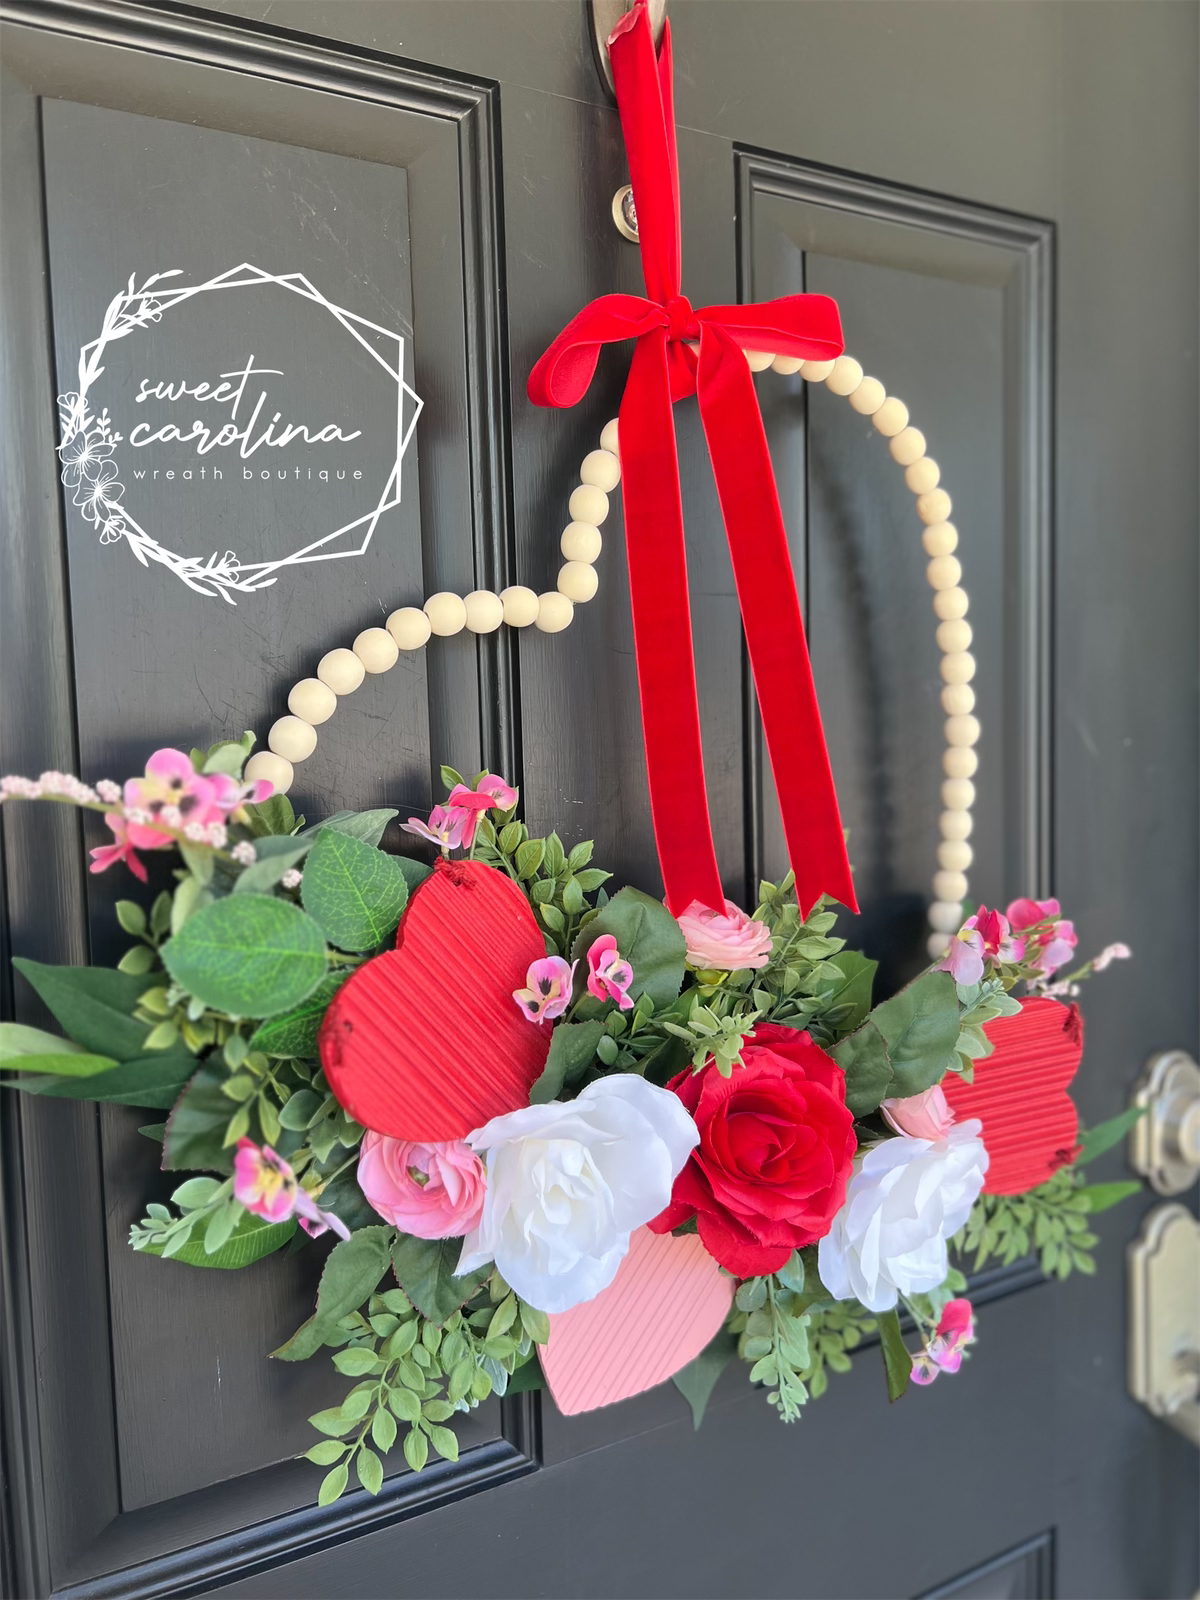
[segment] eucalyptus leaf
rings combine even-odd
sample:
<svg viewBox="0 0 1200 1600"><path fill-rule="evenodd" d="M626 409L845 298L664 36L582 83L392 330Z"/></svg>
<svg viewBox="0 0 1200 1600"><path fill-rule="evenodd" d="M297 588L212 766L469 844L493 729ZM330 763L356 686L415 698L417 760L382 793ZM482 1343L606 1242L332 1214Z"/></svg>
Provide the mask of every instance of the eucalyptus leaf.
<svg viewBox="0 0 1200 1600"><path fill-rule="evenodd" d="M327 973L325 942L319 925L297 907L270 895L230 895L196 912L162 948L163 963L180 986L212 1008L235 1016L270 1017L294 1008L315 989Z"/></svg>
<svg viewBox="0 0 1200 1600"><path fill-rule="evenodd" d="M589 922L576 939L572 954L573 959L582 960L597 937L607 934L615 937L620 956L631 964L634 973L629 993L635 1000L643 993L648 994L658 1008L664 1008L677 998L683 983L686 943L679 925L662 902L633 888L625 888L612 898Z"/></svg>
<svg viewBox="0 0 1200 1600"><path fill-rule="evenodd" d="M340 949L354 953L376 949L397 926L408 898L408 882L396 858L331 827L318 833L304 870L301 892L303 907L316 921L330 943Z"/></svg>

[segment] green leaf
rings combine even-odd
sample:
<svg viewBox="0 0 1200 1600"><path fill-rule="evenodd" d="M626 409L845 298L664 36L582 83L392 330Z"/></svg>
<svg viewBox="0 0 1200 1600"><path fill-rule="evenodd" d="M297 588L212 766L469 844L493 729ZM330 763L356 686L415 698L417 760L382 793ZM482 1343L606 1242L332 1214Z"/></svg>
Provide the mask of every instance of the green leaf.
<svg viewBox="0 0 1200 1600"><path fill-rule="evenodd" d="M378 1495L382 1486L383 1478L383 1470L381 1461L375 1453L364 1445L359 1451L356 1462L356 1469L359 1482L363 1488L373 1495Z"/></svg>
<svg viewBox="0 0 1200 1600"><path fill-rule="evenodd" d="M334 1439L326 1439L319 1442L304 1453L304 1458L315 1464L326 1466L338 1461L344 1453L346 1446Z"/></svg>
<svg viewBox="0 0 1200 1600"><path fill-rule="evenodd" d="M327 1505L338 1499L345 1489L348 1481L348 1469L345 1463L330 1471L323 1480L318 1493L318 1505L323 1506Z"/></svg>
<svg viewBox="0 0 1200 1600"><path fill-rule="evenodd" d="M340 1373L347 1376L361 1377L371 1373L376 1366L377 1358L373 1350L365 1347L351 1347L337 1352L333 1358L333 1364Z"/></svg>
<svg viewBox="0 0 1200 1600"><path fill-rule="evenodd" d="M658 1008L664 1008L677 998L683 982L686 945L682 931L663 903L633 888L625 888L612 898L587 925L577 938L572 953L573 959L582 960L597 937L608 933L615 937L620 955L633 967L633 979L628 993L636 1000L642 993L648 994Z"/></svg>
<svg viewBox="0 0 1200 1600"><path fill-rule="evenodd" d="M594 1058L599 1040L604 1031L604 1024L597 1020L576 1023L559 1023L552 1031L550 1048L544 1069L530 1091L530 1104L543 1104L557 1099L565 1084L575 1081Z"/></svg>
<svg viewBox="0 0 1200 1600"><path fill-rule="evenodd" d="M241 1269L275 1252L288 1243L296 1232L297 1225L294 1218L274 1224L248 1212L243 1212L224 1243L212 1253L206 1252L203 1240L194 1237L172 1254L171 1259L191 1266L221 1269ZM162 1255L162 1247L151 1244L142 1247L142 1253Z"/></svg>
<svg viewBox="0 0 1200 1600"><path fill-rule="evenodd" d="M843 973L846 981L830 994L823 997L826 1007L849 1005L851 1010L848 1016L840 1020L838 1026L840 1032L847 1033L859 1027L870 1012L874 978L878 963L853 950L843 950L829 957L829 963Z"/></svg>
<svg viewBox="0 0 1200 1600"><path fill-rule="evenodd" d="M336 1337L338 1320L363 1304L376 1288L388 1269L390 1246L395 1232L388 1226L372 1226L360 1229L334 1247L327 1260L319 1285L316 1312L284 1345L271 1353L274 1357L290 1361L307 1359L328 1340Z"/></svg>
<svg viewBox="0 0 1200 1600"><path fill-rule="evenodd" d="M408 898L408 882L396 859L336 829L327 828L319 832L304 870L301 892L303 907L318 923L329 942L340 949L356 953L377 948L396 927Z"/></svg>
<svg viewBox="0 0 1200 1600"><path fill-rule="evenodd" d="M910 1097L936 1084L955 1062L960 1023L955 981L949 972L927 971L871 1012L871 1021L885 1040L893 1072L887 1094L898 1097Z"/></svg>
<svg viewBox="0 0 1200 1600"><path fill-rule="evenodd" d="M1 1023L0 1028L0 1066L6 1070L43 1072L73 1077L86 1078L115 1067L118 1063L111 1057L86 1053L81 1046L71 1040L30 1027L13 1023Z"/></svg>
<svg viewBox="0 0 1200 1600"><path fill-rule="evenodd" d="M305 830L301 837L310 837L325 829L332 829L372 846L377 846L389 822L399 814L395 809L377 809L359 812L341 811Z"/></svg>
<svg viewBox="0 0 1200 1600"><path fill-rule="evenodd" d="M803 1258L798 1251L793 1251L792 1255L782 1268L777 1270L776 1276L781 1284L786 1288L797 1294L804 1293L806 1273Z"/></svg>
<svg viewBox="0 0 1200 1600"><path fill-rule="evenodd" d="M509 1378L506 1390L508 1396L545 1389L545 1378L536 1353L532 1353L528 1359L515 1369L514 1373Z"/></svg>
<svg viewBox="0 0 1200 1600"><path fill-rule="evenodd" d="M889 1398L892 1403L904 1394L910 1381L912 1368L910 1355L904 1343L896 1310L892 1309L879 1315L877 1320L886 1375Z"/></svg>
<svg viewBox="0 0 1200 1600"><path fill-rule="evenodd" d="M692 1412L694 1429L699 1430L710 1397L721 1374L737 1351L737 1338L726 1329L722 1329L697 1357L673 1376L673 1383L688 1402Z"/></svg>
<svg viewBox="0 0 1200 1600"><path fill-rule="evenodd" d="M162 1164L165 1170L214 1170L226 1173L232 1171L232 1154L224 1145L226 1130L233 1113L233 1105L223 1091L225 1076L206 1064L192 1076L167 1121Z"/></svg>
<svg viewBox="0 0 1200 1600"><path fill-rule="evenodd" d="M1089 1213L1099 1213L1107 1210L1124 1200L1140 1193L1142 1186L1140 1182L1132 1181L1116 1181L1112 1182L1083 1186L1076 1191L1076 1197L1086 1200Z"/></svg>
<svg viewBox="0 0 1200 1600"><path fill-rule="evenodd" d="M462 1238L427 1240L400 1234L393 1249L393 1263L397 1279L417 1310L433 1324L440 1325L469 1299L490 1274L490 1265L461 1277L455 1276L454 1271L462 1250Z"/></svg>
<svg viewBox="0 0 1200 1600"><path fill-rule="evenodd" d="M343 972L330 974L300 1005L261 1024L250 1039L250 1047L273 1057L317 1059L317 1034L331 1000L348 975Z"/></svg>
<svg viewBox="0 0 1200 1600"><path fill-rule="evenodd" d="M284 875L310 852L313 847L312 839L293 839L286 837L260 841L258 847L258 859L239 874L233 888L235 894L267 892L281 881ZM267 850L268 843L280 847Z"/></svg>
<svg viewBox="0 0 1200 1600"><path fill-rule="evenodd" d="M251 833L256 837L290 835L296 824L294 809L286 795L276 794L257 804L248 804L245 809Z"/></svg>
<svg viewBox="0 0 1200 1600"><path fill-rule="evenodd" d="M89 1077L31 1075L9 1082L9 1086L46 1097L83 1099L100 1102L125 1104L152 1109L169 1109L195 1069L195 1058L186 1052L164 1052L120 1062Z"/></svg>
<svg viewBox="0 0 1200 1600"><path fill-rule="evenodd" d="M319 1431L328 1435L336 1436L346 1434L354 1425L355 1419L347 1414L341 1406L326 1409L311 1416L307 1419L311 1425Z"/></svg>
<svg viewBox="0 0 1200 1600"><path fill-rule="evenodd" d="M148 1027L132 1016L142 993L156 981L152 976L127 974L101 967L53 966L18 957L13 962L73 1041L92 1054L110 1057L118 1061L129 1061L143 1054Z"/></svg>
<svg viewBox="0 0 1200 1600"><path fill-rule="evenodd" d="M444 1426L429 1424L427 1430L431 1443L441 1457L446 1460L456 1462L459 1456L459 1449L457 1437L452 1430Z"/></svg>
<svg viewBox="0 0 1200 1600"><path fill-rule="evenodd" d="M411 1469L415 1472L420 1472L427 1462L429 1445L426 1437L418 1428L412 1427L406 1437L403 1448L405 1457Z"/></svg>
<svg viewBox="0 0 1200 1600"><path fill-rule="evenodd" d="M321 1209L335 1215L353 1232L378 1224L379 1214L370 1206L357 1182L357 1164L340 1172L325 1185L318 1197Z"/></svg>
<svg viewBox="0 0 1200 1600"><path fill-rule="evenodd" d="M276 897L250 894L228 896L196 912L162 950L163 962L177 983L208 1006L232 1015L263 1018L291 1010L309 995L327 974L325 942L320 927L300 909Z"/></svg>
<svg viewBox="0 0 1200 1600"><path fill-rule="evenodd" d="M418 1396L412 1390L405 1388L391 1388L389 1395L389 1403L393 1412L403 1421L414 1424L420 1418L421 1406Z"/></svg>
<svg viewBox="0 0 1200 1600"><path fill-rule="evenodd" d="M200 770L204 775L221 774L239 778L255 742L255 734L247 730L240 741L220 741L211 747L204 758Z"/></svg>
<svg viewBox="0 0 1200 1600"><path fill-rule="evenodd" d="M863 1116L876 1109L887 1093L892 1071L885 1041L871 1020L867 1020L858 1030L834 1044L831 1053L846 1076L846 1104L855 1116Z"/></svg>
<svg viewBox="0 0 1200 1600"><path fill-rule="evenodd" d="M542 865L545 854L545 841L541 839L530 839L521 844L516 851L514 863L518 875L523 879L528 880L535 877Z"/></svg>
<svg viewBox="0 0 1200 1600"><path fill-rule="evenodd" d="M1074 1161L1075 1166L1082 1167L1121 1142L1149 1108L1137 1106L1081 1134L1080 1149Z"/></svg>

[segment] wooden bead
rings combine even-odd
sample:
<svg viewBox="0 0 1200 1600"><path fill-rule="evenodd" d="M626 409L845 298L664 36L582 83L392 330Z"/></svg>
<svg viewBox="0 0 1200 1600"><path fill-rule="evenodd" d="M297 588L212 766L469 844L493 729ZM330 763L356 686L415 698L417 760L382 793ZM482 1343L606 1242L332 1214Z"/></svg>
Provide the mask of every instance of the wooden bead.
<svg viewBox="0 0 1200 1600"><path fill-rule="evenodd" d="M935 874L933 880L933 890L938 901L958 904L961 911L961 904L967 894L969 885L962 871L952 871L943 869Z"/></svg>
<svg viewBox="0 0 1200 1600"><path fill-rule="evenodd" d="M826 380L826 386L833 393L840 396L848 396L855 392L863 381L863 369L858 361L851 357L843 355L836 360L832 371Z"/></svg>
<svg viewBox="0 0 1200 1600"><path fill-rule="evenodd" d="M772 365L775 358L773 352L768 352L745 350L744 354L751 371L757 373L765 370Z"/></svg>
<svg viewBox="0 0 1200 1600"><path fill-rule="evenodd" d="M593 598L598 589L598 578L594 567L589 563L578 561L568 561L560 570L557 582L558 592L566 597L574 603L585 603Z"/></svg>
<svg viewBox="0 0 1200 1600"><path fill-rule="evenodd" d="M949 840L966 840L973 830L973 819L967 809L947 810L942 813L939 820L939 830L943 838Z"/></svg>
<svg viewBox="0 0 1200 1600"><path fill-rule="evenodd" d="M595 562L602 548L603 538L597 527L587 523L571 522L564 530L560 540L560 548L564 557L570 561Z"/></svg>
<svg viewBox="0 0 1200 1600"><path fill-rule="evenodd" d="M466 629L474 634L487 634L496 631L500 626L504 617L504 605L499 595L489 591L477 590L465 595Z"/></svg>
<svg viewBox="0 0 1200 1600"><path fill-rule="evenodd" d="M514 627L525 627L534 623L537 619L539 607L539 598L535 591L523 586L510 586L501 592L500 598L503 604L504 623Z"/></svg>
<svg viewBox="0 0 1200 1600"><path fill-rule="evenodd" d="M970 779L976 773L978 766L978 755L972 747L951 747L944 750L942 760L943 770L949 779Z"/></svg>
<svg viewBox="0 0 1200 1600"><path fill-rule="evenodd" d="M302 762L312 754L317 744L317 734L312 726L293 714L280 718L274 723L268 735L267 744L273 753L292 763Z"/></svg>
<svg viewBox="0 0 1200 1600"><path fill-rule="evenodd" d="M890 438L898 435L907 428L909 415L907 406L896 397L889 397L872 415L872 421L875 428L883 435Z"/></svg>
<svg viewBox="0 0 1200 1600"><path fill-rule="evenodd" d="M387 618L386 627L400 650L413 651L424 647L431 634L430 621L422 609L410 606L398 609Z"/></svg>
<svg viewBox="0 0 1200 1600"><path fill-rule="evenodd" d="M931 928L950 936L960 928L962 921L961 899L946 901L937 899L930 905L927 915Z"/></svg>
<svg viewBox="0 0 1200 1600"><path fill-rule="evenodd" d="M907 467L905 474L906 485L913 494L918 496L936 488L940 480L940 468L935 460L926 456Z"/></svg>
<svg viewBox="0 0 1200 1600"><path fill-rule="evenodd" d="M972 847L965 840L947 839L938 845L937 858L940 866L943 870L964 872L969 868L973 859Z"/></svg>
<svg viewBox="0 0 1200 1600"><path fill-rule="evenodd" d="M940 695L942 708L946 715L963 715L971 713L975 706L975 693L968 683L944 685Z"/></svg>
<svg viewBox="0 0 1200 1600"><path fill-rule="evenodd" d="M917 497L916 507L919 516L927 525L947 521L951 515L952 503L950 496L942 488L935 488Z"/></svg>
<svg viewBox="0 0 1200 1600"><path fill-rule="evenodd" d="M921 431L911 426L907 426L890 439L889 451L893 459L899 464L906 467L924 457L926 443L925 437Z"/></svg>
<svg viewBox="0 0 1200 1600"><path fill-rule="evenodd" d="M927 566L927 578L930 585L934 590L940 590L958 587L962 574L962 567L954 555L940 555L930 560Z"/></svg>
<svg viewBox="0 0 1200 1600"><path fill-rule="evenodd" d="M802 371L805 381L814 383L826 381L832 372L836 363L832 361L822 361L805 360Z"/></svg>
<svg viewBox="0 0 1200 1600"><path fill-rule="evenodd" d="M620 481L620 468L617 456L604 449L591 451L585 458L579 471L582 484L594 486L607 493L614 489Z"/></svg>
<svg viewBox="0 0 1200 1600"><path fill-rule="evenodd" d="M338 695L343 696L353 692L361 685L365 677L365 667L351 649L337 648L322 657L317 668L317 677Z"/></svg>
<svg viewBox="0 0 1200 1600"><path fill-rule="evenodd" d="M955 525L948 521L927 526L922 533L922 545L927 555L934 557L953 553L958 545L958 534Z"/></svg>
<svg viewBox="0 0 1200 1600"><path fill-rule="evenodd" d="M771 363L773 370L782 375L792 375L800 372L804 364L801 358L776 353Z"/></svg>
<svg viewBox="0 0 1200 1600"><path fill-rule="evenodd" d="M936 592L933 598L933 610L940 620L954 620L964 617L967 613L970 604L966 593L960 586Z"/></svg>
<svg viewBox="0 0 1200 1600"><path fill-rule="evenodd" d="M885 387L874 377L864 377L848 398L852 408L864 416L874 415L885 402L887 397Z"/></svg>
<svg viewBox="0 0 1200 1600"><path fill-rule="evenodd" d="M466 609L464 599L452 592L445 591L436 593L428 598L423 609L429 621L432 633L444 637L452 636L462 631L466 623Z"/></svg>
<svg viewBox="0 0 1200 1600"><path fill-rule="evenodd" d="M950 810L968 811L973 806L976 796L975 786L966 777L949 777L941 784L941 797L943 805Z"/></svg>
<svg viewBox="0 0 1200 1600"><path fill-rule="evenodd" d="M945 737L947 745L951 747L971 747L977 743L981 732L980 723L974 715L950 716L945 721Z"/></svg>
<svg viewBox="0 0 1200 1600"><path fill-rule="evenodd" d="M618 419L613 417L604 427L601 433L600 440L601 448L618 457L619 462L618 433Z"/></svg>
<svg viewBox="0 0 1200 1600"><path fill-rule="evenodd" d="M602 490L591 484L582 484L572 492L568 505L571 518L598 527L604 522L609 510L609 496Z"/></svg>
<svg viewBox="0 0 1200 1600"><path fill-rule="evenodd" d="M950 945L951 934L942 932L932 932L928 937L926 943L927 952L934 961L939 960L944 957Z"/></svg>
<svg viewBox="0 0 1200 1600"><path fill-rule="evenodd" d="M976 664L972 654L964 651L943 655L939 670L943 682L949 684L969 683L973 678Z"/></svg>
<svg viewBox="0 0 1200 1600"><path fill-rule="evenodd" d="M271 783L276 794L285 794L294 782L294 769L292 763L285 758L267 749L252 755L245 765L243 777L246 782L264 780Z"/></svg>
<svg viewBox="0 0 1200 1600"><path fill-rule="evenodd" d="M953 619L939 623L935 635L938 648L945 653L955 653L969 649L973 638L973 631L970 624L964 619Z"/></svg>
<svg viewBox="0 0 1200 1600"><path fill-rule="evenodd" d="M572 601L566 596L556 591L542 593L538 598L539 605L535 623L539 630L546 633L556 633L565 629L572 621L574 609Z"/></svg>
<svg viewBox="0 0 1200 1600"><path fill-rule="evenodd" d="M289 710L296 716L313 726L320 725L333 715L337 704L337 694L318 678L307 678L297 682L290 692L288 699Z"/></svg>
<svg viewBox="0 0 1200 1600"><path fill-rule="evenodd" d="M361 660L367 672L374 674L381 674L391 669L397 661L399 652L396 643L389 632L384 628L375 627L363 631L355 639L352 647L355 655Z"/></svg>

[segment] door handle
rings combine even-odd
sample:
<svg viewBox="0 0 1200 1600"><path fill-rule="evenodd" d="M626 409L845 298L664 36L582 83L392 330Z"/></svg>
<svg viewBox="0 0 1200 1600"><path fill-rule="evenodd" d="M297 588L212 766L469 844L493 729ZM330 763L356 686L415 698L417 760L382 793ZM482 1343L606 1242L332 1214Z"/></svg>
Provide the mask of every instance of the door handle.
<svg viewBox="0 0 1200 1600"><path fill-rule="evenodd" d="M1200 1446L1200 1224L1182 1204L1174 1202L1158 1206L1146 1216L1140 1235L1128 1248L1129 1320L1128 1381L1129 1393L1152 1413Z"/></svg>

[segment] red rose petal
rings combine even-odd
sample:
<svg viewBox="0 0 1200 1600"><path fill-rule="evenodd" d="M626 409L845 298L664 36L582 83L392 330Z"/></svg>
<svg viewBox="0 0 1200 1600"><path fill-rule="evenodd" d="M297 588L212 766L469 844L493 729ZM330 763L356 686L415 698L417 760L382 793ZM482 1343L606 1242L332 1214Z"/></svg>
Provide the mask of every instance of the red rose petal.
<svg viewBox="0 0 1200 1600"><path fill-rule="evenodd" d="M550 1025L531 1023L513 1000L513 991L523 987L529 965L545 955L544 941L525 896L509 878L480 862L441 862L415 892L398 928L397 948L368 961L338 990L322 1024L319 1041L322 1064L333 1094L352 1117L374 1131L412 1141L457 1140L496 1116L527 1105L531 1088L545 1064L551 1037Z"/></svg>
<svg viewBox="0 0 1200 1600"><path fill-rule="evenodd" d="M941 1086L958 1120L977 1118L982 1122L982 1137L989 1154L989 1167L983 1188L987 1194L1016 1194L1040 1185L1071 1158L1078 1141L1078 1113L1066 1090L1078 1069L1083 1051L1082 1021L1077 1007L1068 1007L1050 998L1034 997L1021 1001L1021 1014L987 1023L984 1031L995 1046L993 1054L974 1063L974 1080L970 1085L955 1073L948 1073Z"/></svg>

